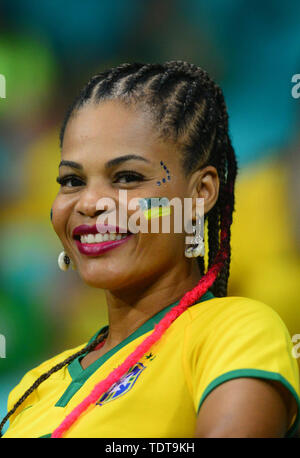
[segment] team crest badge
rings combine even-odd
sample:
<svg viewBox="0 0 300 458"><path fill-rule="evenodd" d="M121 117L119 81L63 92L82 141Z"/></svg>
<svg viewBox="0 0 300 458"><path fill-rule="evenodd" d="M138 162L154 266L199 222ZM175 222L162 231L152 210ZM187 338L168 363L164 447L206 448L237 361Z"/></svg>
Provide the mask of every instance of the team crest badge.
<svg viewBox="0 0 300 458"><path fill-rule="evenodd" d="M125 374L121 377L119 381L114 384L106 393L105 392L95 404L100 406L121 396L128 392L131 389L142 372L146 367L143 363L140 362L135 365Z"/></svg>

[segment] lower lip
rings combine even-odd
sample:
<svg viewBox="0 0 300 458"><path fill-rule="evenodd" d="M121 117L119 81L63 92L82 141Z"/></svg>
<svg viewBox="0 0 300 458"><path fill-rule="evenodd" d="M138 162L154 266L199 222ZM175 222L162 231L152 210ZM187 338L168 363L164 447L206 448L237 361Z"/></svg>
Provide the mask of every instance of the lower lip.
<svg viewBox="0 0 300 458"><path fill-rule="evenodd" d="M100 243L92 243L94 244L82 243L76 239L75 242L77 246L80 253L91 256L96 256L115 248L127 242L134 234L130 234L125 238L119 240L102 242Z"/></svg>

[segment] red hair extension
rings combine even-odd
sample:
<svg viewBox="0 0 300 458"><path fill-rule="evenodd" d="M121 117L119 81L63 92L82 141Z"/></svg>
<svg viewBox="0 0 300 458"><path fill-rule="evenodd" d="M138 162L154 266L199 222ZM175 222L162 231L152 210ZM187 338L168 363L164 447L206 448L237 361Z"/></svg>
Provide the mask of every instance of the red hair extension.
<svg viewBox="0 0 300 458"><path fill-rule="evenodd" d="M205 276L201 278L198 284L195 288L184 295L179 304L166 314L164 318L159 323L155 325L154 330L125 360L125 361L108 375L107 378L98 383L84 400L77 406L73 410L54 431L51 436L53 438L60 438L89 406L97 401L102 394L106 391L126 373L149 349L161 337L163 333L177 317L181 315L186 309L205 293L214 282L224 263L228 256L227 249L221 249L216 257L216 262L208 271Z"/></svg>
<svg viewBox="0 0 300 458"><path fill-rule="evenodd" d="M93 351L95 351L99 349L104 345L105 341L104 339L103 341L98 344L94 349Z"/></svg>

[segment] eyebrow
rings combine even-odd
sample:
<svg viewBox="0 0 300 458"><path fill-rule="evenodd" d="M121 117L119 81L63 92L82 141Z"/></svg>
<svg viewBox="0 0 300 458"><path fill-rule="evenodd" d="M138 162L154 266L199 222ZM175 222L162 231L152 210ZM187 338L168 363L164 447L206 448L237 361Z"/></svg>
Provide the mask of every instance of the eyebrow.
<svg viewBox="0 0 300 458"><path fill-rule="evenodd" d="M72 161L70 161L62 160L59 165L59 167L63 166L67 166L78 169L82 170L83 169L82 165L76 162Z"/></svg>
<svg viewBox="0 0 300 458"><path fill-rule="evenodd" d="M107 169L113 166L119 165L120 164L129 160L138 160L150 163L150 161L141 156L140 156L132 154L128 155L120 156L109 161L105 163L105 168ZM82 165L76 162L72 161L62 160L59 165L59 167L63 166L67 166L81 170L83 169Z"/></svg>
<svg viewBox="0 0 300 458"><path fill-rule="evenodd" d="M119 165L120 164L126 161L131 160L138 160L150 163L150 161L141 156L130 154L131 155L126 155L115 158L109 161L105 164L105 168L107 169L113 166Z"/></svg>

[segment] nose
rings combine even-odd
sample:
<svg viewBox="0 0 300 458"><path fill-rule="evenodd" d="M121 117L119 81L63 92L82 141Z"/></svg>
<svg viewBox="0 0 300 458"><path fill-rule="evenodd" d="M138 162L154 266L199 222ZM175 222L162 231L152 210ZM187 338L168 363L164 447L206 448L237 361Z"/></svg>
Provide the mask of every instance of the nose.
<svg viewBox="0 0 300 458"><path fill-rule="evenodd" d="M77 202L74 209L78 213L83 216L87 216L91 218L95 218L105 212L111 209L109 207L115 207L114 201L110 198L104 197L103 193L96 189L86 188L86 190L81 193L80 198ZM107 206L100 205L105 201Z"/></svg>

